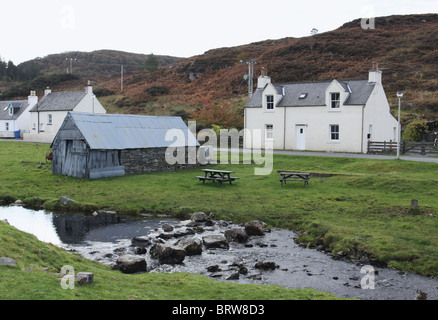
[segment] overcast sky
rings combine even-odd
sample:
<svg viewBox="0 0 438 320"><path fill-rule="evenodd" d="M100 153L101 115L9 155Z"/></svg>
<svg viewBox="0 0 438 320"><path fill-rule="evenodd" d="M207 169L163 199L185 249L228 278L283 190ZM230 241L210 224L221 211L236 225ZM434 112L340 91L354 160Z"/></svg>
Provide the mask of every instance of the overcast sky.
<svg viewBox="0 0 438 320"><path fill-rule="evenodd" d="M314 27L321 33L333 30L354 19L386 16L397 14L438 13L438 0L333 0L329 1L311 0L222 0L218 1L202 0L161 0L157 1L123 0L69 0L7 0L0 5L0 26L1 30L0 55L4 60L11 60L17 65L22 62L51 54L72 51L91 51L103 49L111 49L137 53L189 57L200 54L212 49L242 45L262 40L309 36Z"/></svg>

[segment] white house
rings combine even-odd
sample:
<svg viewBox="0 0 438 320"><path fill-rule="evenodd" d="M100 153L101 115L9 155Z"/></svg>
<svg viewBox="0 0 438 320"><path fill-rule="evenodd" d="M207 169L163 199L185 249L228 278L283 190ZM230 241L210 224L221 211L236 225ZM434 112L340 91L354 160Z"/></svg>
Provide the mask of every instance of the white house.
<svg viewBox="0 0 438 320"><path fill-rule="evenodd" d="M0 138L20 138L25 134L30 132L30 109L36 105L38 101L35 91L31 91L30 95L27 100L13 101L0 101Z"/></svg>
<svg viewBox="0 0 438 320"><path fill-rule="evenodd" d="M29 141L51 143L55 137L65 118L68 112L76 112L102 114L106 114L106 110L95 96L91 85L89 82L83 91L57 92L53 92L46 88L44 96L30 111L30 134L24 134L24 140Z"/></svg>
<svg viewBox="0 0 438 320"><path fill-rule="evenodd" d="M245 106L245 130L244 144L246 148L264 148L267 142L273 145L273 149L284 150L298 150L359 153L367 153L367 140L378 141L394 141L398 139L397 131L398 121L390 114L390 107L382 83L382 71L376 67L369 71L369 79L361 80L337 80L317 82L307 82L283 84L272 84L271 79L264 71L258 79L258 87ZM261 133L261 139L256 136Z"/></svg>

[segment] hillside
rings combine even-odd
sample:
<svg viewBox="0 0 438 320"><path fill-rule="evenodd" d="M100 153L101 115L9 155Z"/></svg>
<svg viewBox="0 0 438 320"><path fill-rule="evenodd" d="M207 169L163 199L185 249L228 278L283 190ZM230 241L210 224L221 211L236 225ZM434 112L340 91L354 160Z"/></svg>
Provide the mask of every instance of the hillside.
<svg viewBox="0 0 438 320"><path fill-rule="evenodd" d="M211 50L203 54L176 63L172 69L164 68L152 75L132 74L128 76L123 107L134 112L152 113L168 109L169 105L183 105L192 106L198 104L200 96L207 95L215 99L232 99L243 105L247 95L247 84L243 77L247 70L247 65L239 60L255 59L257 63L255 72L258 77L261 67L265 67L275 83L334 79L366 78L373 61L377 61L383 72L383 82L391 105L397 107L396 91L405 91L404 110L417 114L425 114L425 118L434 118L438 108L438 14L419 15L397 16L376 18L376 28L367 30L361 28L359 19L347 23L333 31L302 38L288 38L276 40L268 40L236 47ZM143 91L150 86L164 86L169 88L169 93L159 98L150 96ZM116 91L120 89L119 79L112 79L102 84Z"/></svg>
<svg viewBox="0 0 438 320"><path fill-rule="evenodd" d="M122 52L115 55L106 55L107 50L83 55L78 53L78 61L73 63L73 73L81 76L81 80L63 84L56 89L81 88L87 79L94 80L94 87L110 89L109 95L100 98L109 112L151 114L177 115L188 116L186 112L200 105L204 96L211 100L226 100L241 109L247 98L247 84L243 77L248 71L247 65L240 60L256 59L257 63L255 70L256 78L260 73L261 66L266 68L274 83L335 79L366 78L373 61L377 61L383 72L383 83L391 105L395 108L397 104L396 92L401 90L405 92L403 110L426 119L435 119L438 112L438 14L414 15L380 17L376 18L375 29L365 30L361 28L359 19L346 23L337 29L332 31L301 38L287 38L275 40L267 40L235 47L210 50L201 55L185 59L162 58L159 69L149 73L141 72L134 68L127 68L125 72L123 93L121 89L120 64L139 65L147 56L132 56L130 61ZM67 67L66 57L73 54L69 53L33 60L41 65L44 72L54 72L57 66L65 71Z"/></svg>

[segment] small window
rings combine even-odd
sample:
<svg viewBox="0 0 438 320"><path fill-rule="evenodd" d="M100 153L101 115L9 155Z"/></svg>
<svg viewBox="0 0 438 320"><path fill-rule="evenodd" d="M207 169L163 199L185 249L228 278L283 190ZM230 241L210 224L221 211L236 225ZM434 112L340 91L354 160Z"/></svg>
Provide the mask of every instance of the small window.
<svg viewBox="0 0 438 320"><path fill-rule="evenodd" d="M266 139L273 139L273 125L266 125L266 135L265 133Z"/></svg>
<svg viewBox="0 0 438 320"><path fill-rule="evenodd" d="M8 131L9 131L9 129L10 127L8 122L6 122L5 125L5 130Z"/></svg>
<svg viewBox="0 0 438 320"><path fill-rule="evenodd" d="M331 125L330 128L330 140L335 141L339 140L340 138L340 136L339 125Z"/></svg>
<svg viewBox="0 0 438 320"><path fill-rule="evenodd" d="M52 125L52 118L53 120L52 114L48 114L48 123L46 124L51 125Z"/></svg>
<svg viewBox="0 0 438 320"><path fill-rule="evenodd" d="M307 93L301 93L299 99L305 99L307 97Z"/></svg>
<svg viewBox="0 0 438 320"><path fill-rule="evenodd" d="M12 105L9 107L9 115L12 116L14 115L14 109Z"/></svg>
<svg viewBox="0 0 438 320"><path fill-rule="evenodd" d="M340 108L340 93L331 93L331 107L332 109L336 109Z"/></svg>
<svg viewBox="0 0 438 320"><path fill-rule="evenodd" d="M32 130L36 130L36 125L34 122L32 125Z"/></svg>
<svg viewBox="0 0 438 320"><path fill-rule="evenodd" d="M270 95L266 96L267 109L269 110L273 110L274 108L274 97L273 95Z"/></svg>

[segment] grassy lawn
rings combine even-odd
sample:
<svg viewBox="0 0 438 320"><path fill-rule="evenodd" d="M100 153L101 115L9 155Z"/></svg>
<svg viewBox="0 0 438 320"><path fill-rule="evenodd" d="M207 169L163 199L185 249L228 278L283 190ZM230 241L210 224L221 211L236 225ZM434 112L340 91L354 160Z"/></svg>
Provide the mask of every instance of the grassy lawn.
<svg viewBox="0 0 438 320"><path fill-rule="evenodd" d="M178 216L197 211L212 212L219 218L242 222L257 219L264 221L273 227L288 228L301 233L300 240L312 246L322 245L334 252L342 251L351 256L359 257L365 255L394 267L430 276L438 276L438 219L438 164L392 160L384 160L274 155L274 170L269 176L254 176L255 165L232 165L220 164L213 166L219 169L233 170L240 180L231 185L203 184L193 177L200 174L199 169L120 177L92 181L52 175L50 165L45 165L44 158L49 145L8 142L0 142L0 199L21 199L28 204L43 205L50 210L59 208L59 196L66 196L79 202L74 208L91 212L97 208L105 208L131 214L146 212L168 213ZM331 174L331 177L313 177L308 187L298 182L292 182L281 188L277 170L292 170ZM421 212L409 212L411 199L418 199ZM43 161L42 168L37 167Z"/></svg>

